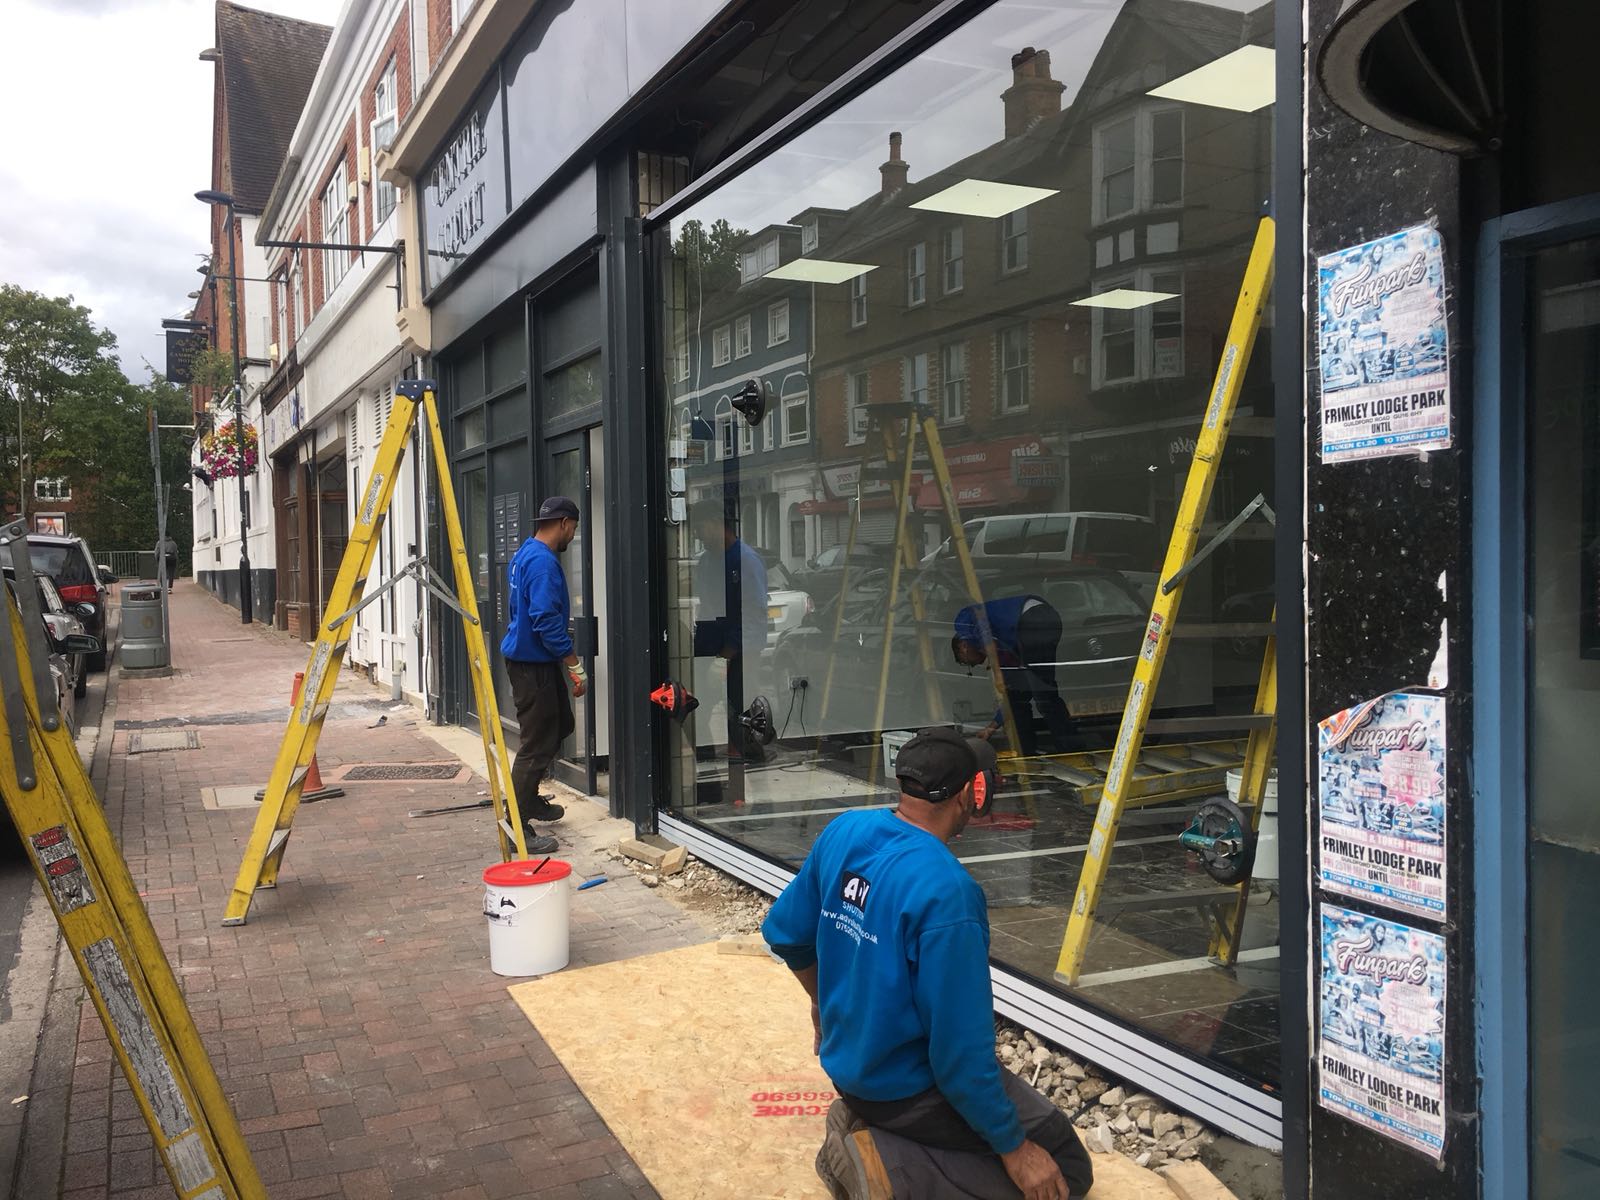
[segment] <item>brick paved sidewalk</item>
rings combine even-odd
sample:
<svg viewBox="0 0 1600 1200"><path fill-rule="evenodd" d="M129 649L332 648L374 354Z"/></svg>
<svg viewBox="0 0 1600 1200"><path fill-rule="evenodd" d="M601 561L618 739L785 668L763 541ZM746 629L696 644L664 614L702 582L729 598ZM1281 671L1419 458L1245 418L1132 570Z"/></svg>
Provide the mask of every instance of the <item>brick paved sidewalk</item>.
<svg viewBox="0 0 1600 1200"><path fill-rule="evenodd" d="M484 784L476 775L452 783L342 782L339 769L357 763L444 762L453 757L413 708L398 709L350 671L342 678L318 753L324 780L346 787L348 795L300 809L277 890L258 893L247 926L224 929L220 918L256 808L205 808L202 788L265 784L285 719L292 674L304 668L307 648L282 634L251 626L191 582L173 592L174 674L170 679L115 679L94 758L96 786L274 1200L331 1196L493 1200L504 1197L631 1197L656 1195L489 968L480 871L498 856L489 810L410 820L408 809L475 802ZM62 1187L71 1199L170 1197L171 1191L91 1006L81 1007ZM584 965L707 940L710 933L624 870L610 884L573 895L573 964ZM591 802L573 798L558 834L577 874L604 870L602 847L632 831ZM167 726L197 731L200 748L129 753L131 733Z"/></svg>

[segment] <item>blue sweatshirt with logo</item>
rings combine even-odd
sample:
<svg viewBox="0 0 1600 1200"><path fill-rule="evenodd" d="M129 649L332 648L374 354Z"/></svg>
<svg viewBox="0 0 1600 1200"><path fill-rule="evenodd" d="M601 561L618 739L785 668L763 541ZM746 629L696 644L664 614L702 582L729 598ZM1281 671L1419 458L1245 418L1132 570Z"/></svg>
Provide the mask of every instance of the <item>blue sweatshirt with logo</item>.
<svg viewBox="0 0 1600 1200"><path fill-rule="evenodd" d="M560 661L573 651L573 644L568 630L570 602L563 570L555 552L536 538L528 537L514 556L509 573L510 612L507 629L499 647L506 660L535 663Z"/></svg>
<svg viewBox="0 0 1600 1200"><path fill-rule="evenodd" d="M884 809L841 814L819 836L798 875L772 906L762 928L764 939L793 970L816 964L823 1037L820 1061L838 1089L865 1100L886 1101L908 1098L935 1086L997 1153L1010 1153L1024 1140L1016 1108L1005 1093L995 1052L993 1000L988 963L989 937L986 900L978 885L939 839Z"/></svg>

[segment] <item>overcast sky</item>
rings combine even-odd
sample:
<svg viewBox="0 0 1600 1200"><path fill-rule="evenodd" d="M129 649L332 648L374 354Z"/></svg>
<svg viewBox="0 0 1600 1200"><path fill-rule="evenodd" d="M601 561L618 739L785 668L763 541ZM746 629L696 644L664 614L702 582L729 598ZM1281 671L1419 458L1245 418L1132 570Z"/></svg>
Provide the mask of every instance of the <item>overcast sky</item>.
<svg viewBox="0 0 1600 1200"><path fill-rule="evenodd" d="M194 272L208 243L207 214L192 193L210 185L210 131L215 67L196 58L215 39L213 0L0 0L0 46L6 46L6 78L0 90L0 280L54 295L71 295L116 335L124 368L135 380L146 377L145 361L163 366L161 319L184 315L202 278ZM333 24L341 0L249 0L250 7Z"/></svg>

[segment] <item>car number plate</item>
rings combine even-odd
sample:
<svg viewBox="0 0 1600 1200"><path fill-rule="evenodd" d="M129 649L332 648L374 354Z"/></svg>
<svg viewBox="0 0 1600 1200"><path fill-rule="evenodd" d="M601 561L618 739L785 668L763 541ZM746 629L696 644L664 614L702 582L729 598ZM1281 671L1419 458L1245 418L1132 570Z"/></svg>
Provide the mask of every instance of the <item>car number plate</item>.
<svg viewBox="0 0 1600 1200"><path fill-rule="evenodd" d="M781 619L784 610L782 606L768 606L767 613L769 619Z"/></svg>
<svg viewBox="0 0 1600 1200"><path fill-rule="evenodd" d="M1116 696L1107 696L1101 698L1072 702L1067 705L1071 716L1087 716L1104 715L1121 712L1124 706L1123 698Z"/></svg>

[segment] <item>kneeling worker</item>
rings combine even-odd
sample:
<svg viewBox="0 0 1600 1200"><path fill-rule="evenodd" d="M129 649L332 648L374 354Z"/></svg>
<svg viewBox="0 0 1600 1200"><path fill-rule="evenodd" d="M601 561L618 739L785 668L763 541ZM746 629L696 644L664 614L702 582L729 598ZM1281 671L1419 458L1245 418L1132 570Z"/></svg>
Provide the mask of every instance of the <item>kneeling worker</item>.
<svg viewBox="0 0 1600 1200"><path fill-rule="evenodd" d="M836 1200L992 1200L1063 1200L1084 1195L1092 1183L1092 1166L1067 1116L996 1060L986 896L946 846L988 802L996 758L988 744L942 729L923 731L903 746L895 762L902 795L896 810L861 810L838 816L820 835L798 875L773 905L763 927L764 939L794 972L812 998L817 1052L842 1099L831 1106L816 1169Z"/></svg>

